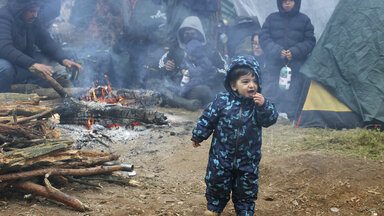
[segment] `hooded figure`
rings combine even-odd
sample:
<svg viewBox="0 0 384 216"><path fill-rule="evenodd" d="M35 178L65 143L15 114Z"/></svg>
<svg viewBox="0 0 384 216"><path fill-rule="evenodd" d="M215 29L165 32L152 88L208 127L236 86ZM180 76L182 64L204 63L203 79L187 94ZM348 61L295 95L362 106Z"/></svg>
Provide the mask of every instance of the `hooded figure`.
<svg viewBox="0 0 384 216"><path fill-rule="evenodd" d="M28 69L38 63L40 67L36 70L45 69L44 73L50 73L46 71L48 66L41 64L48 62L47 58L69 67L74 66L80 69L81 66L67 59L67 55L63 52L61 48L51 37L47 30L42 27L37 17L40 7L39 1L35 0L9 0L6 6L0 9L0 91L8 91L12 82L23 82L26 80L37 79ZM71 84L64 69L59 72L53 73L53 77L61 84L65 87L69 87ZM37 47L46 58L39 57Z"/></svg>
<svg viewBox="0 0 384 216"><path fill-rule="evenodd" d="M200 99L203 94L206 99L208 94L213 96L208 100L211 101L214 95L219 91L221 86L219 83L223 78L225 73L226 63L220 54L215 48L207 42L203 27L199 18L195 16L186 17L179 28L176 36L177 38L177 44L173 44L169 49L162 57L159 62L159 72L157 72L157 78L160 73L162 78L172 85L167 86L176 94L180 94L180 83L182 79L182 70L185 69L183 65L184 60L187 58L187 44L194 39L197 42L201 43L201 46L197 46L195 51L199 50L204 53L204 57L210 65L203 68L210 68L210 70L203 72L210 78L214 77L213 81L205 80L204 87L203 89L198 89L186 97L189 99ZM206 94L208 90L212 93ZM205 100L203 99L203 104Z"/></svg>
<svg viewBox="0 0 384 216"><path fill-rule="evenodd" d="M204 111L193 131L192 141L198 143L209 138L209 136L213 133L208 163L205 180L207 186L206 195L209 211L217 213L221 213L229 200L231 191L237 215L253 215L255 206L254 202L257 198L258 186L258 176L259 164L261 157L262 131L262 127L268 127L276 122L278 115L274 105L266 98L263 105L257 105L251 97L246 97L241 95L231 87L231 83L238 80L231 80L232 74L235 69L244 65L255 76L257 85L257 91L261 93L261 81L259 65L253 57L238 56L232 63L228 69L224 84L227 92L218 94L215 99Z"/></svg>
<svg viewBox="0 0 384 216"><path fill-rule="evenodd" d="M165 69L171 71L180 69L180 65L184 58L186 54L185 52L186 44L193 39L200 41L205 47L206 54L211 61L214 66L220 71L218 72L225 73L226 63L222 57L212 45L208 44L206 40L206 36L204 31L203 26L199 18L195 16L191 16L184 19L177 32L177 40L178 44L170 47L169 52L166 52L160 60L159 63L159 69ZM168 61L173 61L174 67L170 69L166 67Z"/></svg>
<svg viewBox="0 0 384 216"><path fill-rule="evenodd" d="M263 25L260 36L260 44L265 53L265 58L267 62L267 68L263 74L264 86L267 90L266 94L276 105L280 112L285 112L292 121L296 118L296 113L300 107L300 95L309 83L305 76L299 73L300 68L307 58L315 46L316 40L314 36L314 28L308 16L300 12L301 0L295 0L289 4L294 4L293 8L288 11L284 9L283 4L286 0L277 0L277 4L279 11L269 15ZM286 65L292 69L291 86L289 90L279 90L279 83L280 69ZM291 61L286 58L282 59L282 51L290 51L292 57Z"/></svg>

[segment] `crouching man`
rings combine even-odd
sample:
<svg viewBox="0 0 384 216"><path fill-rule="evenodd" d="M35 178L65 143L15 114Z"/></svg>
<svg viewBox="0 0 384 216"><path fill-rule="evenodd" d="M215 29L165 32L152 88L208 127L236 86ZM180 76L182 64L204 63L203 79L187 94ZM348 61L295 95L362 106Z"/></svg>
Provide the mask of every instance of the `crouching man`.
<svg viewBox="0 0 384 216"><path fill-rule="evenodd" d="M5 92L9 91L12 84L19 83L29 83L38 84L43 86L47 84L30 71L37 71L47 76L51 76L64 87L70 87L72 86L65 68L61 66L69 67L75 67L79 70L82 69L81 65L69 60L59 45L51 37L47 30L42 27L37 19L40 8L39 0L9 0L6 6L0 9L0 92Z"/></svg>

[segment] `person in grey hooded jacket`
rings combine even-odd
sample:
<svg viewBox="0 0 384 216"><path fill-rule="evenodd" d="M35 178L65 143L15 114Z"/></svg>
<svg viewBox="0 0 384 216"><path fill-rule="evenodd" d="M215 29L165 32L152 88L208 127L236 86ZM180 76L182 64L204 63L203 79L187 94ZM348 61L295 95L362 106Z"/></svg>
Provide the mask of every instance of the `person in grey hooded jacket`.
<svg viewBox="0 0 384 216"><path fill-rule="evenodd" d="M61 73L57 73L52 66L48 65L49 61L53 60L67 67L75 67L80 70L82 69L80 65L70 60L68 56L63 52L61 48L51 37L46 29L45 30L37 19L41 5L39 1L35 0L9 0L6 6L0 9L0 92L9 91L12 83L18 83L31 82L44 85L44 83L33 75L30 70L37 71L47 76L51 76L56 79L59 83L65 87L72 86L64 69ZM38 47L41 52L37 52Z"/></svg>

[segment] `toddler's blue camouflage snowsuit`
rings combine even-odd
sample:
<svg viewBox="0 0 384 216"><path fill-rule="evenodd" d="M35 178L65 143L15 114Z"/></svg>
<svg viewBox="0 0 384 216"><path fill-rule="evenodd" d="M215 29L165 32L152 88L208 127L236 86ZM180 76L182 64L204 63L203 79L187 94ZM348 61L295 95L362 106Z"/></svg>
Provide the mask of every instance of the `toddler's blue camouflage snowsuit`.
<svg viewBox="0 0 384 216"><path fill-rule="evenodd" d="M193 131L193 135L192 140L198 142L205 140L214 132L209 154L209 158L205 180L207 187L206 192L206 196L208 203L208 210L219 213L222 212L230 198L230 193L232 190L232 199L234 203L237 215L253 215L255 206L254 202L257 198L258 186L258 174L259 164L261 157L262 131L262 127L268 127L276 122L278 115L277 111L274 105L266 99L264 105L260 107L254 103L253 98L246 98L233 91L227 78L225 81L226 93L219 93L214 100L204 111ZM252 68L255 72L259 81L259 92L261 91L260 82L259 66L255 58L239 56L226 71L230 71L234 66L246 65Z"/></svg>

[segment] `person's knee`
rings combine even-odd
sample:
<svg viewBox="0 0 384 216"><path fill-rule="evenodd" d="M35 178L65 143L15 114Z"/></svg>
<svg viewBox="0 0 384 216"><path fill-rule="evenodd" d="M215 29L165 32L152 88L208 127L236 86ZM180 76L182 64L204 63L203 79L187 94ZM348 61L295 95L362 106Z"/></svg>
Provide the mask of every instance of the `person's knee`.
<svg viewBox="0 0 384 216"><path fill-rule="evenodd" d="M0 59L0 74L3 76L13 76L15 71L14 67L9 61L2 59Z"/></svg>
<svg viewBox="0 0 384 216"><path fill-rule="evenodd" d="M0 59L0 92L4 92L9 91L15 75L15 71L14 67L9 61L2 59Z"/></svg>

